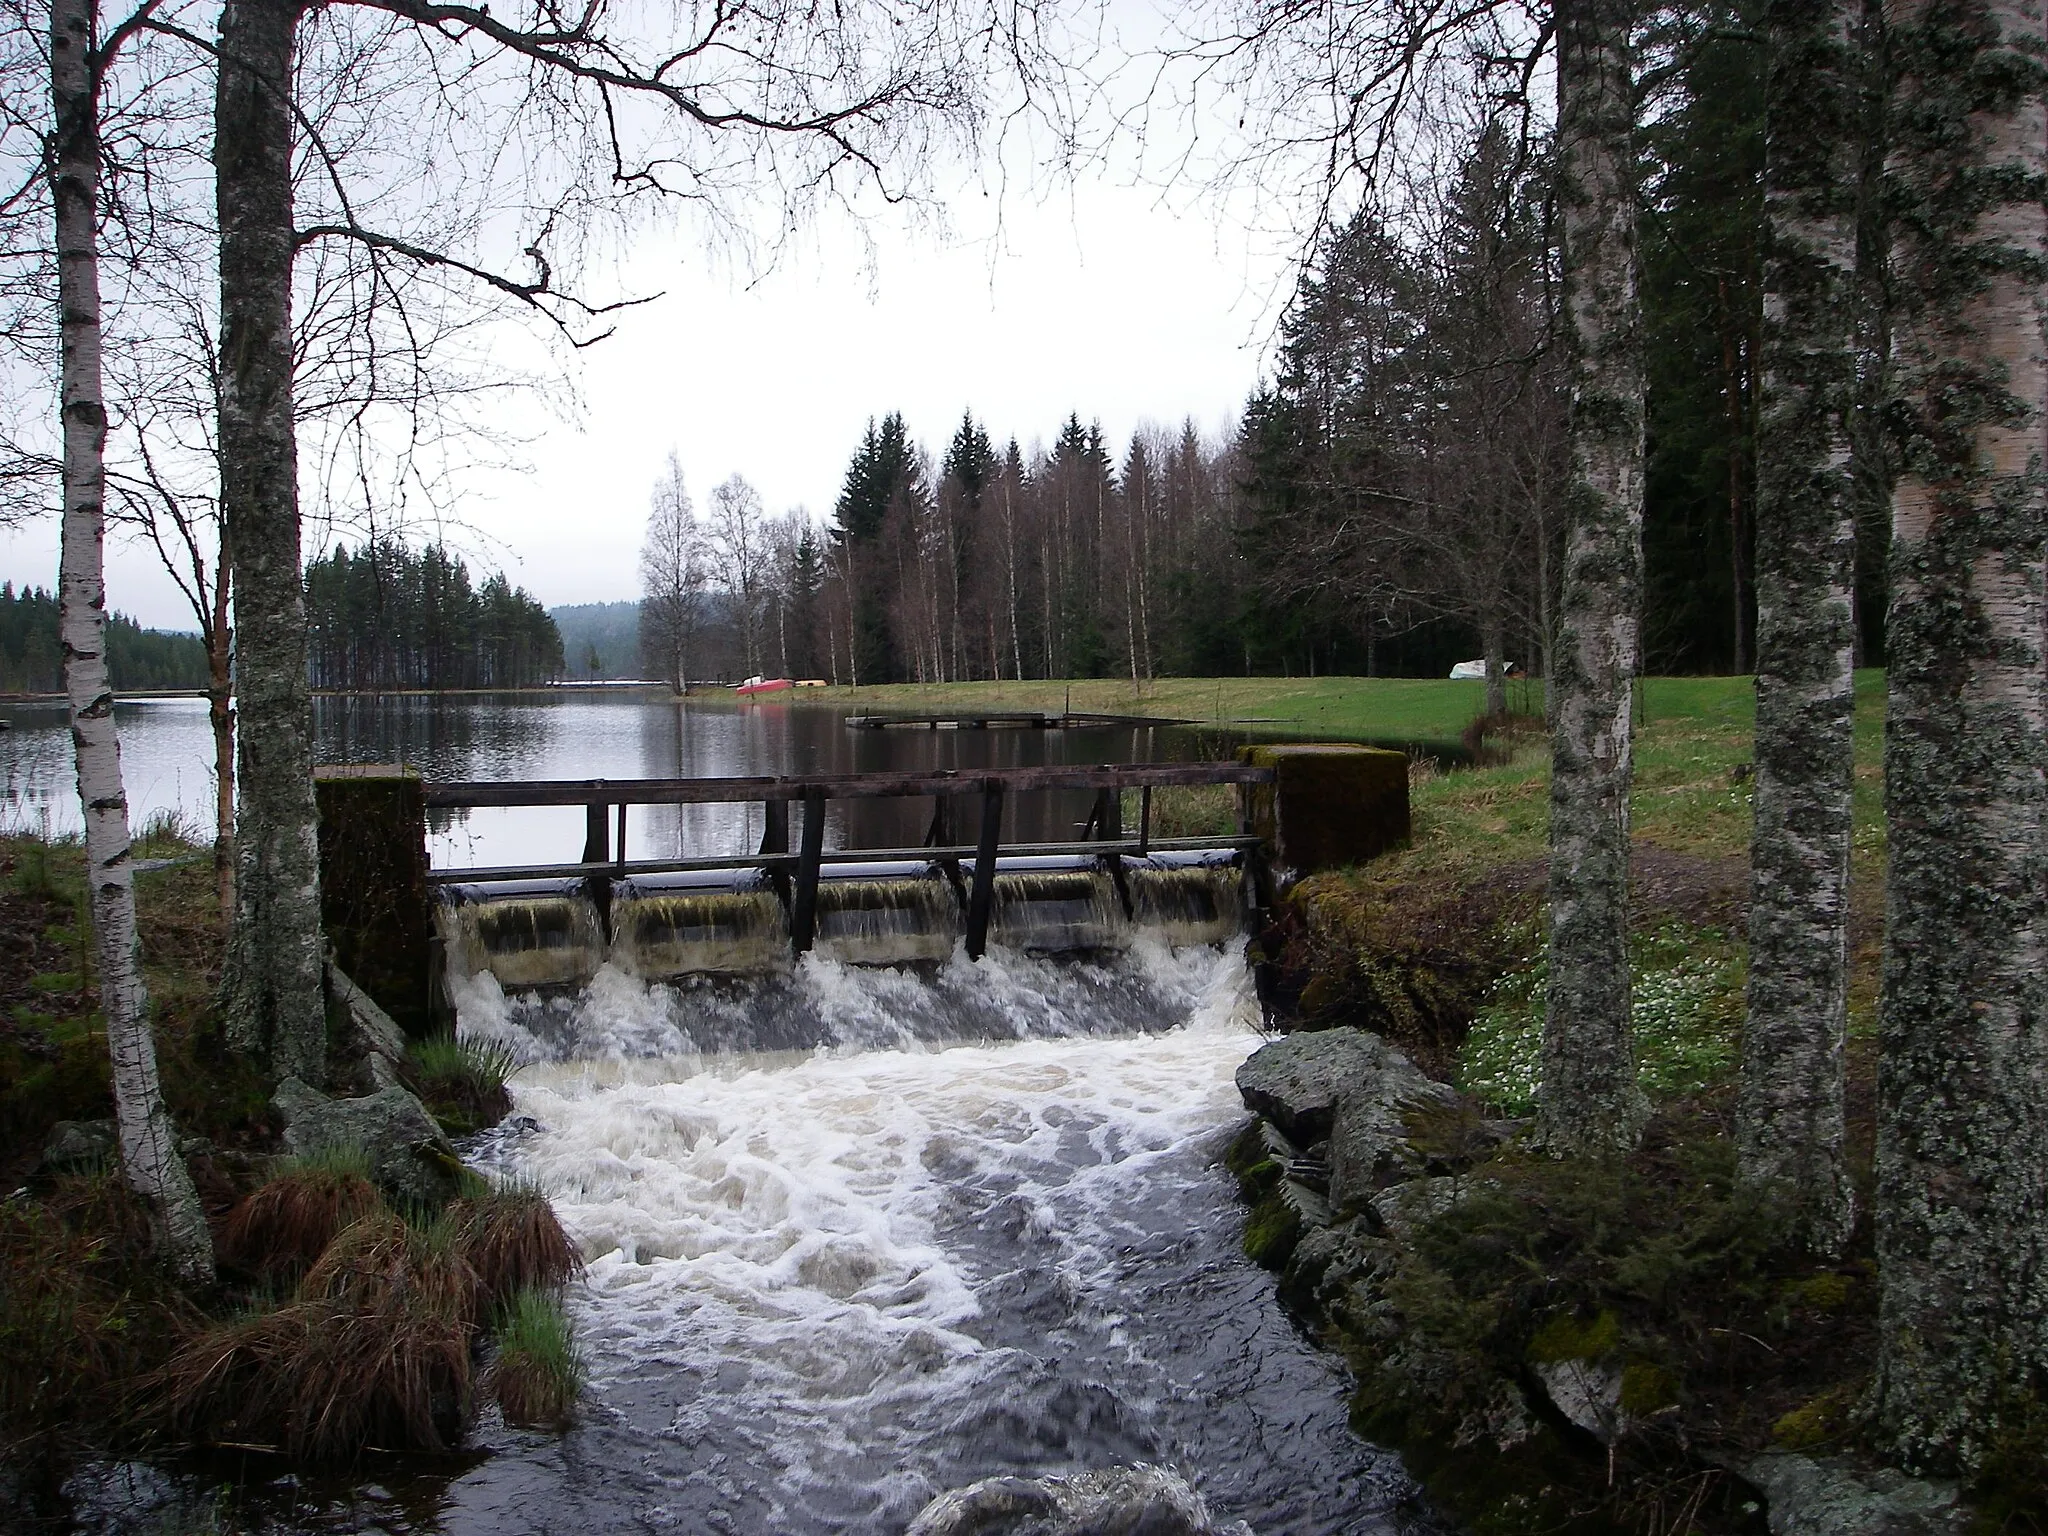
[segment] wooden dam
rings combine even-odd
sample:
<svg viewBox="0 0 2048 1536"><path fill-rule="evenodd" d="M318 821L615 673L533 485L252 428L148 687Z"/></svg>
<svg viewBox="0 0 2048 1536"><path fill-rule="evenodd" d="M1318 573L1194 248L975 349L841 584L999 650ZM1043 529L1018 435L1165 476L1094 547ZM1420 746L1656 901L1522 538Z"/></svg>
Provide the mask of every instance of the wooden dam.
<svg viewBox="0 0 2048 1536"><path fill-rule="evenodd" d="M645 980L765 972L812 953L851 964L898 965L980 958L993 943L1038 954L1120 948L1146 932L1168 943L1217 943L1245 930L1280 878L1368 858L1408 837L1407 762L1400 753L1339 745L1247 747L1232 761L714 778L427 782L400 765L320 770L323 914L338 965L413 1032L445 1014L447 978L488 970L506 990L577 988L608 962ZM425 852L428 813L496 807L582 807L584 842L558 861L485 868L432 868ZM758 804L765 834L752 852L627 860L627 826L637 807ZM929 802L919 845L887 848L826 848L827 809L835 802L882 798ZM1152 829L1155 791L1197 785L1235 788L1238 832L1230 836L1157 837ZM1004 840L1004 806L1018 796L1052 790L1092 792L1091 811L1069 840Z"/></svg>

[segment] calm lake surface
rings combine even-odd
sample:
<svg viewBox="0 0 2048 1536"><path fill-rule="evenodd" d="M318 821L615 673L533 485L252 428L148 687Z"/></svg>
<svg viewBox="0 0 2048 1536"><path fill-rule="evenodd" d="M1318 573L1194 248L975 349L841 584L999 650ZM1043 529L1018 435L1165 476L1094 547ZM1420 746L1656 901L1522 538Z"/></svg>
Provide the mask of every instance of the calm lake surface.
<svg viewBox="0 0 2048 1536"><path fill-rule="evenodd" d="M493 695L317 697L314 702L317 761L338 764L407 762L430 780L613 779L1034 766L1044 764L1198 760L1227 754L1230 742L1215 732L1177 727L1069 730L850 730L844 724L848 706L671 698L629 693L565 691ZM147 699L116 704L133 825L175 810L198 835L210 835L213 812L212 741L203 699ZM61 703L0 705L12 728L0 734L0 829L63 834L81 827L65 710ZM436 814L429 851L436 867L487 867L579 857L585 831L580 807L492 809ZM760 806L635 807L628 815L627 858L736 855L758 848L763 826ZM921 842L930 806L909 802L840 802L828 808L827 847L903 847ZM1069 793L1019 796L1006 811L1005 836L1038 840L1068 839L1087 817L1091 796Z"/></svg>

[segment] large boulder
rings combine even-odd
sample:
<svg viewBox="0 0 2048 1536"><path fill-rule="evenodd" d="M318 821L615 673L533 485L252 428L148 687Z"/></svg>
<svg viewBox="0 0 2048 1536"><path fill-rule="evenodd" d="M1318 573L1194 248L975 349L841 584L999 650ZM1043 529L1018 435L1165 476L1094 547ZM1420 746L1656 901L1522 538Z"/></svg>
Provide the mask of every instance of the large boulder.
<svg viewBox="0 0 2048 1536"><path fill-rule="evenodd" d="M62 1120L53 1125L44 1145L40 1165L41 1171L54 1175L95 1173L112 1167L118 1162L119 1150L116 1121L108 1118L85 1121Z"/></svg>
<svg viewBox="0 0 2048 1536"><path fill-rule="evenodd" d="M923 1509L905 1536L1251 1536L1241 1521L1223 1527L1213 1524L1201 1499L1185 1481L1166 1469L1141 1465L1035 1479L996 1477L942 1495Z"/></svg>
<svg viewBox="0 0 2048 1536"><path fill-rule="evenodd" d="M1359 1092L1378 1097L1382 1080L1427 1083L1402 1052L1371 1032L1349 1027L1291 1033L1258 1049L1237 1069L1236 1082L1247 1108L1269 1120L1296 1146L1307 1147L1330 1137L1340 1101Z"/></svg>
<svg viewBox="0 0 2048 1536"><path fill-rule="evenodd" d="M359 1147L367 1153L376 1182L392 1199L436 1209L459 1192L460 1159L444 1134L417 1097L401 1086L391 1086L360 1098L328 1098L294 1077L281 1082L272 1101L284 1120L284 1139L288 1152L303 1156L338 1147Z"/></svg>
<svg viewBox="0 0 2048 1536"><path fill-rule="evenodd" d="M1745 1479L1765 1496L1771 1536L1960 1536L1971 1527L1971 1518L1953 1483L1919 1480L1890 1469L1860 1467L1844 1459L1773 1452L1756 1457L1740 1469Z"/></svg>
<svg viewBox="0 0 2048 1536"><path fill-rule="evenodd" d="M1245 1104L1301 1147L1329 1142L1330 1204L1340 1216L1361 1209L1389 1178L1405 1179L1420 1171L1420 1161L1410 1144L1406 1113L1418 1105L1447 1105L1456 1099L1452 1090L1421 1073L1400 1050L1369 1031L1346 1027L1293 1033L1260 1048L1239 1068L1235 1078Z"/></svg>
<svg viewBox="0 0 2048 1536"><path fill-rule="evenodd" d="M327 963L328 986L335 1000L341 1005L349 1021L346 1054L360 1062L369 1087L375 1092L402 1084L402 1070L407 1059L407 1042L401 1029L377 1003L330 959Z"/></svg>

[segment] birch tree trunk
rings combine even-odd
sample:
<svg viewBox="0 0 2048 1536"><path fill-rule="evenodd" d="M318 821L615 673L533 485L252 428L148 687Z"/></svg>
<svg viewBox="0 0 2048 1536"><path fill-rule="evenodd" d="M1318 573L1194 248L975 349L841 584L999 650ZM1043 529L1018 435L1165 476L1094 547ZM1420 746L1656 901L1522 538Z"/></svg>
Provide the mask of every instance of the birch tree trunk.
<svg viewBox="0 0 2048 1536"><path fill-rule="evenodd" d="M1893 502L1885 773L1889 858L1880 1058L1876 1210L1881 1290L1874 1428L1909 1468L1942 1471L1975 1467L2004 1417L2037 1400L2048 1357L2048 1117L2048 920L2044 887L2044 773L2048 773L2048 680L2043 658L2043 431L2048 419L2042 300L2048 273L2048 117L2041 94L2048 33L2040 0L1895 0L1886 10L1895 74L1887 193L1891 204L1896 396L1889 414L1900 452Z"/></svg>
<svg viewBox="0 0 2048 1536"><path fill-rule="evenodd" d="M1630 709L1641 624L1644 389L1635 228L1630 0L1558 0L1557 17L1560 162L1558 196L1563 238L1564 302L1572 348L1571 474L1566 493L1567 532L1557 648L1550 691L1552 727L1549 984L1542 1056L1541 1135L1556 1155L1602 1155L1634 1147L1648 1108L1637 1082L1631 1033L1628 928Z"/></svg>
<svg viewBox="0 0 2048 1536"><path fill-rule="evenodd" d="M1863 0L1775 0L1765 20L1771 54L1766 140L1766 331L1756 517L1757 664L1754 816L1747 1023L1743 1039L1737 1137L1741 1177L1782 1197L1798 1240L1821 1253L1838 1253L1849 1235L1853 1208L1843 1165L1848 892L1853 774L1855 516L1848 427L1857 390L1857 224L1862 131L1859 34Z"/></svg>
<svg viewBox="0 0 2048 1536"><path fill-rule="evenodd" d="M232 568L223 525L209 625L206 637L209 671L208 691L209 717L214 743L216 782L214 865L220 919L224 932L232 933L235 905L234 844L235 782L232 638L230 611Z"/></svg>
<svg viewBox="0 0 2048 1536"><path fill-rule="evenodd" d="M222 377L219 433L222 511L235 560L239 770L236 914L223 990L230 1042L265 1059L272 1073L320 1086L325 1080L325 1032L311 721L300 553L292 370L291 275L294 248L291 89L298 0L229 0L222 10L215 153L220 248Z"/></svg>
<svg viewBox="0 0 2048 1536"><path fill-rule="evenodd" d="M63 456L63 515L59 593L64 669L85 833L89 897L124 1176L151 1211L159 1240L182 1280L208 1285L215 1275L210 1236L162 1097L140 966L127 810L107 667L103 570L105 409L102 383L97 231L99 175L97 20L94 0L54 0L51 21L51 77L54 124L51 165L59 287Z"/></svg>

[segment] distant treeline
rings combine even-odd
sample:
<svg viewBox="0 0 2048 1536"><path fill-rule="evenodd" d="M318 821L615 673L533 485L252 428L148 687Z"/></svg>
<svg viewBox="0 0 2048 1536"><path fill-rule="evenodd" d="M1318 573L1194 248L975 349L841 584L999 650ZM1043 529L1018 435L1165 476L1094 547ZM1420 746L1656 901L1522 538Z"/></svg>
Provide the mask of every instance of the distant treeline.
<svg viewBox="0 0 2048 1536"><path fill-rule="evenodd" d="M0 583L0 692L60 693L64 688L57 599L55 594L37 587L16 592L11 583ZM126 616L114 614L108 620L108 661L113 687L129 690L204 688L207 676L206 654L197 636L144 629Z"/></svg>
<svg viewBox="0 0 2048 1536"><path fill-rule="evenodd" d="M417 552L397 540L377 540L353 551L338 545L327 559L312 563L306 574L310 679L315 687L342 689L518 687L556 679L564 673L564 646L558 627L536 600L497 573L475 586L463 561L436 544Z"/></svg>

